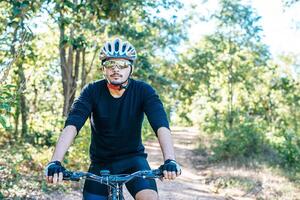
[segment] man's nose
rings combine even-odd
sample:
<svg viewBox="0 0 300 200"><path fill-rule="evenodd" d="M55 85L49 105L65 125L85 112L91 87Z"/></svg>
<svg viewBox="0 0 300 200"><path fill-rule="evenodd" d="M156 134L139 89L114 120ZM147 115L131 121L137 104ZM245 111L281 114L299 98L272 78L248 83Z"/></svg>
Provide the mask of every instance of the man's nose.
<svg viewBox="0 0 300 200"><path fill-rule="evenodd" d="M115 64L112 68L113 71L119 71L119 67L116 65Z"/></svg>

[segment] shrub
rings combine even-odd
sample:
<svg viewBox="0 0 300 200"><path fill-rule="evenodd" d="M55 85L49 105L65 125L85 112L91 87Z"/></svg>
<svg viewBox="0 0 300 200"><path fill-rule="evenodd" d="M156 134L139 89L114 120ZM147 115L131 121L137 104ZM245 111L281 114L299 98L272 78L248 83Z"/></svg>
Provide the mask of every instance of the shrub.
<svg viewBox="0 0 300 200"><path fill-rule="evenodd" d="M223 134L224 137L216 140L216 144L214 148L213 147L214 154L217 159L230 159L238 157L247 157L254 156L257 154L261 153L264 148L265 142L264 129L256 125L254 121L247 121L237 125L230 129L224 129Z"/></svg>
<svg viewBox="0 0 300 200"><path fill-rule="evenodd" d="M290 130L283 130L281 133L282 138L283 138L282 142L276 145L275 146L275 147L278 151L282 161L282 165L285 167L292 167L298 169L296 170L300 170L300 139L298 135L294 132Z"/></svg>

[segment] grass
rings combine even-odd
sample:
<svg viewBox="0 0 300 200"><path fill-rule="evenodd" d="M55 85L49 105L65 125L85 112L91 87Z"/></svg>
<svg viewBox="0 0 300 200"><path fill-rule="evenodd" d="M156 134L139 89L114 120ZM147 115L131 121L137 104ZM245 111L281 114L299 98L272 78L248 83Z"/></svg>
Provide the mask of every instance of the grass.
<svg viewBox="0 0 300 200"><path fill-rule="evenodd" d="M212 164L202 173L206 174L205 183L213 187L212 191L216 193L230 195L238 199L242 199L244 197L248 197L248 198L265 200L270 199L285 199L294 200L299 199L300 195L300 191L299 184L293 181L282 175L282 170L279 168L272 167L265 165L260 165L256 167L251 167L247 166L241 167L241 163L236 164L236 163L228 161L224 161L217 163Z"/></svg>
<svg viewBox="0 0 300 200"><path fill-rule="evenodd" d="M44 167L47 162L49 157L52 150L44 149L38 151L37 149L29 145L17 146L3 146L0 151L0 178L1 182L0 187L0 199L40 199L38 200L49 199L47 194L55 192L67 193L72 190L81 187L73 183L67 183L63 185L48 185L45 180L44 173Z"/></svg>
<svg viewBox="0 0 300 200"><path fill-rule="evenodd" d="M233 159L221 160L216 160L211 149L211 141L208 136L202 135L201 140L199 143L199 148L194 152L197 154L203 156L201 162L197 162L207 165L204 167L198 164L201 176L204 176L205 184L209 185L214 193L229 197L229 199L237 199L241 200L245 199L268 200L300 200L300 172L292 168L285 168L280 165L280 162L276 156L276 153L271 149L267 149L261 154L254 157L237 157Z"/></svg>

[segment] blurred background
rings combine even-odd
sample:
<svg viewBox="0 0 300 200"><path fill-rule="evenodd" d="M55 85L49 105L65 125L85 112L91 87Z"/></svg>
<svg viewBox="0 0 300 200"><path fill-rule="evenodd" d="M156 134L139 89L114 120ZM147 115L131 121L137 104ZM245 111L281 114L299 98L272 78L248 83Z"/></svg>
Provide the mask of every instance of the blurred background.
<svg viewBox="0 0 300 200"><path fill-rule="evenodd" d="M202 166L194 170L209 169L213 172L220 172L217 177L202 174L208 181L203 183L222 189L237 188L244 191L250 199L299 199L300 193L300 17L300 0L210 0L126 0L34 0L1 0L0 5L0 184L0 198L21 199L48 199L47 195L54 191L80 190L81 186L73 185L48 186L43 179L43 169L50 159L72 103L86 84L103 78L98 55L103 43L111 38L118 37L128 40L135 46L138 55L133 78L148 82L155 88L163 102L172 126L183 127L186 132L181 132L181 140L185 140L191 129L197 132L192 156L188 158ZM78 170L87 170L89 163L88 151L90 136L89 123L87 122L69 151L64 162L67 167ZM146 120L143 130L143 141L150 141L156 137ZM258 179L259 174L250 175L246 178L241 176L254 171L265 173L267 179L277 178L270 185ZM241 172L234 176L220 173L227 165ZM199 155L205 162L205 167L199 160ZM223 192L211 190L213 194Z"/></svg>

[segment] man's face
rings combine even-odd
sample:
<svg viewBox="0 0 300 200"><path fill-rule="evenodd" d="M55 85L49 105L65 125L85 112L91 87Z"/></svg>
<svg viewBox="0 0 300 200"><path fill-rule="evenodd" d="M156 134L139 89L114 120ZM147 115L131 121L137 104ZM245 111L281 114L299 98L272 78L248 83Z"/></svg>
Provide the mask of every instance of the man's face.
<svg viewBox="0 0 300 200"><path fill-rule="evenodd" d="M121 84L125 82L128 78L130 75L131 67L132 67L130 62L128 60L124 59L111 59L103 63L104 68L103 66L104 73L109 82L113 84Z"/></svg>

